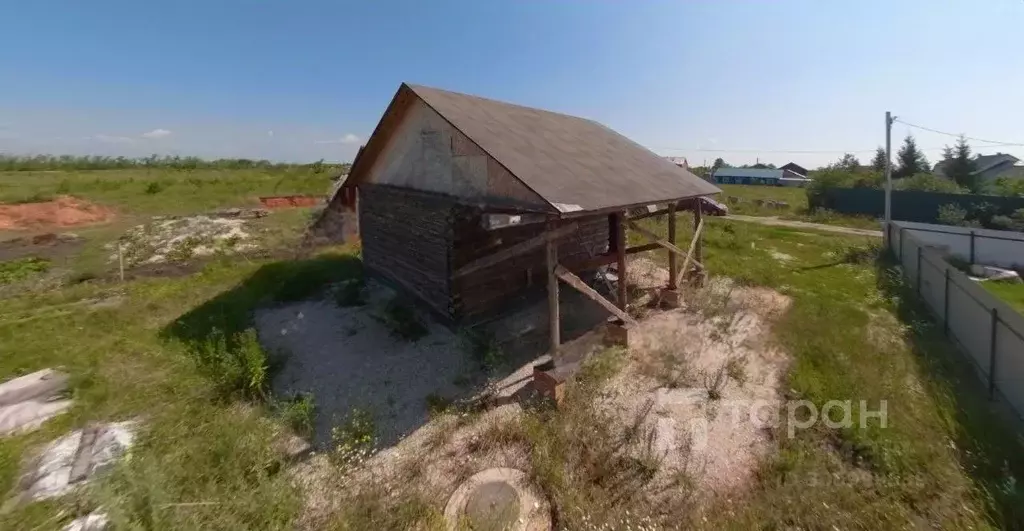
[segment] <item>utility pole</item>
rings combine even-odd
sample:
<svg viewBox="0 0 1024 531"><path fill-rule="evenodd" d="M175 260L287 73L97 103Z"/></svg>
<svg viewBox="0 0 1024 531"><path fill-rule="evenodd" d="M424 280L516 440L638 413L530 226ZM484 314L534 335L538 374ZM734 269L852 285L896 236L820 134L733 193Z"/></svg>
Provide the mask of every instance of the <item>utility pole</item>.
<svg viewBox="0 0 1024 531"><path fill-rule="evenodd" d="M885 215L885 224L886 246L889 246L888 236L890 232L890 225L892 221L891 203L892 183L891 172L892 174L891 137L891 131L894 118L889 111L886 111L885 120L885 150L886 154L885 173L885 203L884 207Z"/></svg>

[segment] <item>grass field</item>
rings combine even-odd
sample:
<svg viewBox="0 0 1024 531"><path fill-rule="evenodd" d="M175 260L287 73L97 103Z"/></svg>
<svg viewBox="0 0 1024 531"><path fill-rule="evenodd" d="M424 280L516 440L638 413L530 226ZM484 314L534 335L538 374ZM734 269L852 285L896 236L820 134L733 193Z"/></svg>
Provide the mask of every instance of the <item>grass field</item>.
<svg viewBox="0 0 1024 531"><path fill-rule="evenodd" d="M776 216L781 218L825 224L878 230L878 221L870 217L842 215L825 211L810 212L805 188L750 185L734 185L724 184L719 186L723 191L719 199L728 205L731 214L758 216ZM786 203L785 207L770 206L766 204L758 204L759 201L772 201Z"/></svg>
<svg viewBox="0 0 1024 531"><path fill-rule="evenodd" d="M0 494L14 489L22 459L35 448L70 429L94 421L142 417L146 427L131 457L93 488L60 500L0 510L0 529L56 529L72 517L103 505L119 528L162 529L290 529L301 515L303 494L281 471L286 465L273 442L294 423L276 397L265 396L265 381L277 360L250 341L251 311L261 305L316 296L327 283L361 275L357 248L329 248L292 259L218 257L189 276L78 283L19 292L0 303L0 380L46 367L62 366L72 374L74 409L37 432L0 441ZM774 341L794 359L786 379L789 399L806 398L820 407L830 400L866 400L874 411L886 400L887 427L873 420L864 429L817 426L778 440L779 451L761 465L751 491L712 500L701 510L661 524L709 529L791 529L1024 528L1024 499L1017 479L1024 475L1024 446L1009 424L992 412L972 373L899 282L900 278L879 255L876 240L710 219L705 238L705 261L712 275L726 275L743 284L770 287L794 299L792 306L774 331ZM163 175L124 171L48 175L0 189L4 200L25 199L37 194L71 193L139 215L246 205L257 194L322 192L327 176L216 172L206 175L212 184L195 184L175 172ZM527 410L522 436L533 445L531 475L563 515L600 502L603 511L630 508L629 499L608 500L594 494L608 486L579 470L581 441L574 438L575 421L566 415ZM446 500L403 500L392 496L361 500L337 514L332 526L338 529L401 529L419 521L427 530ZM307 213L291 211L274 221L276 246L292 248ZM21 263L0 268L17 283L32 277L34 266ZM113 236L99 228L77 231L97 247ZM172 182L155 194L146 194L150 182ZM0 175L4 185L27 176ZM651 223L648 228L664 233L665 226Z"/></svg>
<svg viewBox="0 0 1024 531"><path fill-rule="evenodd" d="M1024 284L1014 284L1003 282L983 282L979 284L988 291L1004 301L1024 315Z"/></svg>

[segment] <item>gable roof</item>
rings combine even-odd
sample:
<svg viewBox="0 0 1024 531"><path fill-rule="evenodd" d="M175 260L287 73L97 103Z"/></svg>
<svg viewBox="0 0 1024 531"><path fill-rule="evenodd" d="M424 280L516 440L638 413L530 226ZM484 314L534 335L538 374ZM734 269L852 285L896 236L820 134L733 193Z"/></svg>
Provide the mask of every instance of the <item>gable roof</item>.
<svg viewBox="0 0 1024 531"><path fill-rule="evenodd" d="M388 135L392 126L386 126L392 111L411 95L420 99L553 207L553 211L564 213L613 209L720 193L717 187L597 122L582 118L439 89L403 83L367 145L366 152L379 152L386 139L375 137ZM350 181L355 184L374 162L365 154L353 162Z"/></svg>
<svg viewBox="0 0 1024 531"><path fill-rule="evenodd" d="M1016 157L1010 154L998 153L994 155L977 155L972 159L975 165L975 170L971 174L977 174L988 170L1001 164L1008 163L1015 164L1021 161ZM944 176L949 162L945 159L933 165L933 173Z"/></svg>
<svg viewBox="0 0 1024 531"><path fill-rule="evenodd" d="M789 162L778 169L788 170L787 169L803 176L807 175L808 171L807 169L793 162Z"/></svg>

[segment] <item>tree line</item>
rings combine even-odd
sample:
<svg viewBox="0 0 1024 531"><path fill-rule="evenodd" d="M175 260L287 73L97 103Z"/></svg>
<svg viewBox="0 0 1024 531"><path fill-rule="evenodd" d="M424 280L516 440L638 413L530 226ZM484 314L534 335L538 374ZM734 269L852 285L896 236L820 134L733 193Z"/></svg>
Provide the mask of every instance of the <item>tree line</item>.
<svg viewBox="0 0 1024 531"><path fill-rule="evenodd" d="M166 156L153 155L138 158L102 156L48 155L10 155L0 154L0 171L46 171L132 169L145 168L187 170L202 169L257 169L274 170L297 169L311 170L316 173L326 173L347 172L350 163L332 163L321 160L310 163L288 163L240 158L230 158L209 160L196 157Z"/></svg>

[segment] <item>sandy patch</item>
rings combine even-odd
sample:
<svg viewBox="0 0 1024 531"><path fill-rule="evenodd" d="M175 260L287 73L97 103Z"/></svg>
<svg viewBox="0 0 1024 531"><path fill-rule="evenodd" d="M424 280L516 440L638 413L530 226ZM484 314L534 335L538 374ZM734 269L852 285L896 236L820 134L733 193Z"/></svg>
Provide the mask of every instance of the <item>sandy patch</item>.
<svg viewBox="0 0 1024 531"><path fill-rule="evenodd" d="M83 200L68 196L61 196L51 201L19 204L0 204L0 230L20 230L65 227L77 226L105 222L114 218L114 213L109 209Z"/></svg>

